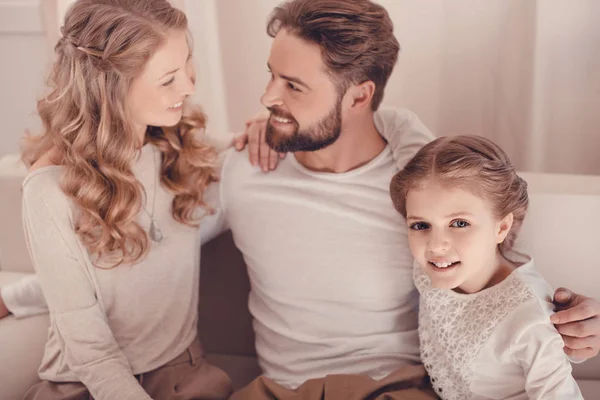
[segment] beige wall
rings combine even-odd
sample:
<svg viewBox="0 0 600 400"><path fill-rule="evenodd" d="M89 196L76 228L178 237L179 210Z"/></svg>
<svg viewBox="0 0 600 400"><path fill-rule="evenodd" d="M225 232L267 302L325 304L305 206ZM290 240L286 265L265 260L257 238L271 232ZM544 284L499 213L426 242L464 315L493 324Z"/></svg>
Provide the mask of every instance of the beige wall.
<svg viewBox="0 0 600 400"><path fill-rule="evenodd" d="M46 69L48 65L47 58L48 51L38 11L39 0L22 0L16 1L0 0L0 53L1 57L0 68L0 120L2 124L0 131L0 156L18 150L20 138L26 128L39 129L39 124L35 114L35 105L37 96L43 85Z"/></svg>

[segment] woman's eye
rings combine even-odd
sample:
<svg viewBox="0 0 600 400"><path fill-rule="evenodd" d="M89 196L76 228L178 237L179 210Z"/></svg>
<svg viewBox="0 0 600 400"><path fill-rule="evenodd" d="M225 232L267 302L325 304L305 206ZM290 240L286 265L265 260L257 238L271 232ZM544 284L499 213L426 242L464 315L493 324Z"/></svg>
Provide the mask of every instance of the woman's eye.
<svg viewBox="0 0 600 400"><path fill-rule="evenodd" d="M297 87L292 83L288 83L288 86L294 91L300 92L300 89Z"/></svg>
<svg viewBox="0 0 600 400"><path fill-rule="evenodd" d="M175 78L174 75L171 79L163 84L161 85L164 86L168 86L174 82Z"/></svg>

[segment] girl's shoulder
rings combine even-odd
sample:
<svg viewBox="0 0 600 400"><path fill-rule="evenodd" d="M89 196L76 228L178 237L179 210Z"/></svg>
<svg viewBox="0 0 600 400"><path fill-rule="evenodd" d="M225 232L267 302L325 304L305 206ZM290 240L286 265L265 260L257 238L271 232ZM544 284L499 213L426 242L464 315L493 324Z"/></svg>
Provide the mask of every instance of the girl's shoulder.
<svg viewBox="0 0 600 400"><path fill-rule="evenodd" d="M533 297L523 308L533 317L544 318L549 317L554 311L554 307L552 302L553 296L553 291L551 286L539 272L535 268L533 261L532 259L531 261L521 266L514 271L517 279L521 281L526 288L532 293Z"/></svg>

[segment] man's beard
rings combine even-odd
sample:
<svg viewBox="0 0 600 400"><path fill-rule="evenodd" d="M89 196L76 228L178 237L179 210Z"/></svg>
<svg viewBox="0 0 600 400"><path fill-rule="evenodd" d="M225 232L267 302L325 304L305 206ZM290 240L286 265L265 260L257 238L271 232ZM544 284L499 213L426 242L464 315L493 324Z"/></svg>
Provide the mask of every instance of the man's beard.
<svg viewBox="0 0 600 400"><path fill-rule="evenodd" d="M306 151L316 151L327 147L335 142L339 137L341 133L341 110L342 96L340 96L330 113L320 121L307 129L303 130L299 130L299 125L292 115L281 110L275 107L268 108L271 113L266 129L266 141L270 148L280 153ZM289 124L295 129L292 133L278 131L271 123L272 117L280 117L293 121Z"/></svg>

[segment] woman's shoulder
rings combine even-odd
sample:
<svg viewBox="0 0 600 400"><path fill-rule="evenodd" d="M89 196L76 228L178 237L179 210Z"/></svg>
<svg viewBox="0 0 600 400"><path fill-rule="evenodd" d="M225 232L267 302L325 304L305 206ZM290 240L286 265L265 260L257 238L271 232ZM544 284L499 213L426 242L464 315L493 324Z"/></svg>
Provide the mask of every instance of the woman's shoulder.
<svg viewBox="0 0 600 400"><path fill-rule="evenodd" d="M45 210L55 215L62 215L68 218L70 206L68 198L62 189L60 184L63 167L58 165L43 165L36 168L31 168L28 175L25 178L22 184L22 200L24 211L29 214L37 210Z"/></svg>
<svg viewBox="0 0 600 400"><path fill-rule="evenodd" d="M60 179L63 168L61 165L40 165L30 168L28 174L25 178L22 184L23 190L23 195L30 194L44 195L53 193L57 193L56 190L63 192L60 188Z"/></svg>

